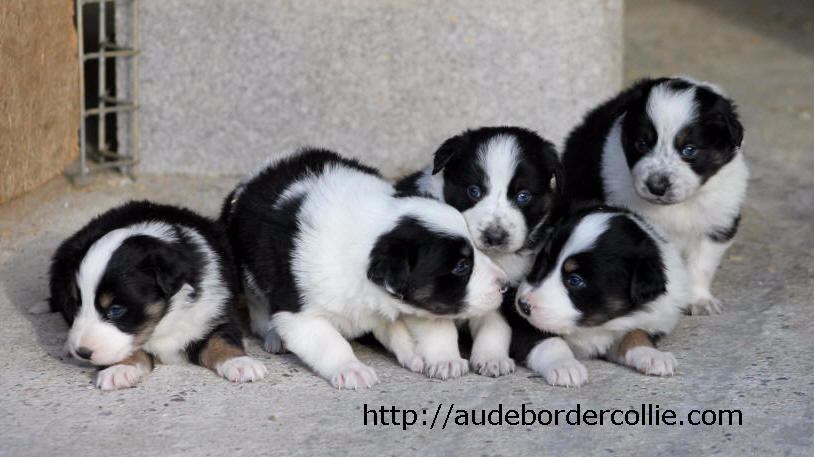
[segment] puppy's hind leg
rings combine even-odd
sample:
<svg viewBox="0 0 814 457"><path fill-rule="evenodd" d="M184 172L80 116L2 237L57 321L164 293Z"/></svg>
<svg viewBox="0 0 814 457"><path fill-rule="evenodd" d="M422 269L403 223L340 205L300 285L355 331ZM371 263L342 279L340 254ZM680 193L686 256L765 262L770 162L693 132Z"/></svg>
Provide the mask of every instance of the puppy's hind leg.
<svg viewBox="0 0 814 457"><path fill-rule="evenodd" d="M607 358L615 362L635 369L647 375L660 376L666 376L673 375L678 364L672 353L660 351L655 348L651 336L646 332L638 329L628 332L622 339L609 353Z"/></svg>
<svg viewBox="0 0 814 457"><path fill-rule="evenodd" d="M361 363L356 357L349 343L328 320L320 316L306 315L301 313L279 312L274 315L273 325L287 348L296 355L308 366L338 389L348 389L369 388L378 383L378 377L373 369Z"/></svg>
<svg viewBox="0 0 814 457"><path fill-rule="evenodd" d="M263 363L246 355L242 340L242 334L234 323L226 323L215 328L206 339L191 344L187 349L187 353L191 361L214 371L221 376L232 382L252 382L261 380L267 373L267 369Z"/></svg>

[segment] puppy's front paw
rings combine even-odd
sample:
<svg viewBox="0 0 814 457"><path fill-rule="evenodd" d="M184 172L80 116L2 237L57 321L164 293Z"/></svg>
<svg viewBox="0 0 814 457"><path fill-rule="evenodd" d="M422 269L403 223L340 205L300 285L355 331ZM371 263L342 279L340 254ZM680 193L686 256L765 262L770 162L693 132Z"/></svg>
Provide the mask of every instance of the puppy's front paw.
<svg viewBox="0 0 814 457"><path fill-rule="evenodd" d="M486 359L471 359L470 362L472 369L481 375L495 377L506 375L515 371L515 362L512 358L504 357L496 357L498 358Z"/></svg>
<svg viewBox="0 0 814 457"><path fill-rule="evenodd" d="M97 375L96 387L105 391L109 391L134 387L147 372L141 365L117 364L100 371Z"/></svg>
<svg viewBox="0 0 814 457"><path fill-rule="evenodd" d="M457 358L459 359L445 360L433 363L428 363L425 365L424 374L429 377L443 379L445 380L460 377L468 372L469 365L467 359Z"/></svg>
<svg viewBox="0 0 814 457"><path fill-rule="evenodd" d="M696 298L690 305L688 310L691 315L711 315L720 314L723 310L723 305L720 300L711 296Z"/></svg>
<svg viewBox="0 0 814 457"><path fill-rule="evenodd" d="M625 355L625 360L626 364L647 375L660 376L668 376L674 374L677 362L672 353L660 351L654 348L641 346L629 350Z"/></svg>
<svg viewBox="0 0 814 457"><path fill-rule="evenodd" d="M268 352L276 354L279 354L287 352L283 342L278 333L275 330L271 329L267 333L264 339L263 348Z"/></svg>
<svg viewBox="0 0 814 457"><path fill-rule="evenodd" d="M338 389L352 389L356 390L360 388L370 388L379 382L378 376L372 368L357 361L352 361L339 368L335 374L331 377L330 381L333 386Z"/></svg>
<svg viewBox="0 0 814 457"><path fill-rule="evenodd" d="M580 386L586 383L588 379L588 373L586 367L576 359L564 359L552 363L547 367L541 373L547 382L553 386L575 387Z"/></svg>
<svg viewBox="0 0 814 457"><path fill-rule="evenodd" d="M230 381L239 383L259 381L267 374L267 369L264 364L248 356L242 356L230 359L219 365L216 370L219 375Z"/></svg>
<svg viewBox="0 0 814 457"><path fill-rule="evenodd" d="M414 355L410 359L403 362L402 365L409 370L415 373L422 373L424 369L424 360L420 356Z"/></svg>

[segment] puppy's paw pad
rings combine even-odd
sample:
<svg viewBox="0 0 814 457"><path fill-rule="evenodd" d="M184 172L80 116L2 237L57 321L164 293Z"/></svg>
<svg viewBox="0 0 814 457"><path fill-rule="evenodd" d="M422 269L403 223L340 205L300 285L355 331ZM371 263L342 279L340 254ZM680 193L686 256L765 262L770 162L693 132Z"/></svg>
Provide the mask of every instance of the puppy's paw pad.
<svg viewBox="0 0 814 457"><path fill-rule="evenodd" d="M690 305L688 310L691 315L713 315L722 313L724 308L721 301L713 297L709 297L707 298L702 298L694 300Z"/></svg>
<svg viewBox="0 0 814 457"><path fill-rule="evenodd" d="M515 371L515 363L513 359L506 357L495 358L482 360L471 360L470 362L472 369L481 375L495 377L506 375Z"/></svg>
<svg viewBox="0 0 814 457"><path fill-rule="evenodd" d="M468 360L459 358L460 359L447 360L431 363L426 363L424 371L425 375L432 378L445 379L450 379L459 377L467 373L469 368Z"/></svg>
<svg viewBox="0 0 814 457"><path fill-rule="evenodd" d="M109 391L134 387L147 372L139 365L117 364L100 371L97 375L96 387L105 391Z"/></svg>
<svg viewBox="0 0 814 457"><path fill-rule="evenodd" d="M627 352L625 356L625 360L628 365L634 367L639 371L645 374L655 376L669 376L674 374L677 366L677 362L673 354L669 352L662 352L650 347L635 347Z"/></svg>
<svg viewBox="0 0 814 457"><path fill-rule="evenodd" d="M217 366L216 370L219 375L232 382L241 383L258 381L264 378L267 373L267 369L263 363L248 356L243 356L230 359Z"/></svg>
<svg viewBox="0 0 814 457"><path fill-rule="evenodd" d="M357 361L352 361L343 366L332 376L330 381L333 386L338 389L351 389L356 390L362 388L370 388L379 382L378 376L372 368Z"/></svg>
<svg viewBox="0 0 814 457"><path fill-rule="evenodd" d="M576 387L585 384L588 380L588 373L586 367L581 363L575 359L568 359L553 364L541 373L547 382L553 386Z"/></svg>
<svg viewBox="0 0 814 457"><path fill-rule="evenodd" d="M269 330L266 334L264 339L263 346L264 350L270 353L279 354L287 352L283 342L279 335L273 330Z"/></svg>

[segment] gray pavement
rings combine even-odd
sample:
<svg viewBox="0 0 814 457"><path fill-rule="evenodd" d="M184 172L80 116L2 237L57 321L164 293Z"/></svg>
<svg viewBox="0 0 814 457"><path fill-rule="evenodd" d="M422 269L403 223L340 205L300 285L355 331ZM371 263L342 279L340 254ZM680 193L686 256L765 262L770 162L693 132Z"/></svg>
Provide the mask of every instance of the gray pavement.
<svg viewBox="0 0 814 457"><path fill-rule="evenodd" d="M663 341L663 348L674 352L680 365L676 377L653 378L601 361L587 361L590 383L578 389L552 388L524 368L506 378L492 379L471 375L452 381L429 380L398 367L387 353L356 346L360 358L377 369L383 383L368 392L339 392L309 372L292 355L274 356L264 353L253 340L249 351L269 366L269 378L257 384L233 385L200 368L184 365L160 366L136 389L104 394L90 386L95 371L62 358L61 349L66 329L59 315L28 315L24 309L46 298L47 260L57 244L91 216L126 199L146 197L189 206L212 216L237 177L144 175L135 183L109 175L87 189L70 188L60 177L34 192L0 206L0 323L0 456L77 455L419 455L812 455L814 451L814 351L812 299L814 295L814 77L814 14L803 2L779 1L776 6L757 8L758 1L721 1L713 8L700 1L626 1L626 80L648 74L687 73L722 84L740 104L747 131L747 153L753 174L741 231L720 269L713 291L728 305L722 316L683 318L677 330ZM649 403L676 410L680 420L691 410L742 410L741 426L472 426L429 427L438 404L443 404L440 422L450 404L456 409L506 408L563 409L626 409ZM408 428L363 425L363 405L418 409L418 425Z"/></svg>

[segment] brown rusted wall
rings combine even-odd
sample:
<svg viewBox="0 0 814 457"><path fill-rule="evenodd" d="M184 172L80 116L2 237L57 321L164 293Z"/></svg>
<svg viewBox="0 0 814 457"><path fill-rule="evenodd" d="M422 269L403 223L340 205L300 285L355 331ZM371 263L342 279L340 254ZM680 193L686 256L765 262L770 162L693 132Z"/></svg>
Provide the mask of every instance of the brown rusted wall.
<svg viewBox="0 0 814 457"><path fill-rule="evenodd" d="M78 83L77 38L73 20L73 0L2 0L0 4L0 203L34 188L61 172L78 155Z"/></svg>

